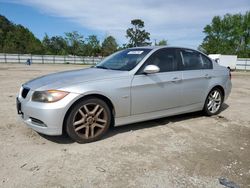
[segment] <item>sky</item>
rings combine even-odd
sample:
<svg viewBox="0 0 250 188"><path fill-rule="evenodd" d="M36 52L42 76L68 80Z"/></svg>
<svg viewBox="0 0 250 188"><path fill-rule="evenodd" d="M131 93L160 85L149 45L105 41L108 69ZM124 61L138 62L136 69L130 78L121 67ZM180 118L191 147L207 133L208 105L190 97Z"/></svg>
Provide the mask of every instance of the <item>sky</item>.
<svg viewBox="0 0 250 188"><path fill-rule="evenodd" d="M231 14L240 13L244 14L246 11L250 11L250 0L0 0L0 14L5 16L14 23L21 24L34 33L37 38L42 39L46 33L50 36L60 35L63 36L65 32L77 31L85 37L93 34L98 36L98 39L102 41L107 35L113 35L121 46L129 40L125 37L127 28L131 27L130 21L133 19L142 19L145 23L145 28L150 34L151 41L158 41L163 39L167 40L169 45L174 46L182 46L196 48L201 44L204 37L203 29L206 25L211 23L213 16L222 16L229 12Z"/></svg>

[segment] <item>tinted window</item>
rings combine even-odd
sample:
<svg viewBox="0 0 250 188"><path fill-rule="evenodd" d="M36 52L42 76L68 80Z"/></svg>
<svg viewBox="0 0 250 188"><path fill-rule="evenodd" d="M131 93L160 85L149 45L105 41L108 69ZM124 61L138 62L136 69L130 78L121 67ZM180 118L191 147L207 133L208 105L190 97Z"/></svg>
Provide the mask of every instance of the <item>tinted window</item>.
<svg viewBox="0 0 250 188"><path fill-rule="evenodd" d="M203 68L203 63L201 58L200 53L196 52L197 51L187 50L181 50L181 55L183 60L182 65L182 69L185 70L198 70Z"/></svg>
<svg viewBox="0 0 250 188"><path fill-rule="evenodd" d="M174 49L160 49L151 55L146 61L143 67L142 66L142 70L148 65L155 65L159 67L160 68L160 72L163 72L176 71L177 68L176 53Z"/></svg>
<svg viewBox="0 0 250 188"><path fill-rule="evenodd" d="M203 55L201 55L203 63L203 69L212 69L212 64L211 60L207 57Z"/></svg>

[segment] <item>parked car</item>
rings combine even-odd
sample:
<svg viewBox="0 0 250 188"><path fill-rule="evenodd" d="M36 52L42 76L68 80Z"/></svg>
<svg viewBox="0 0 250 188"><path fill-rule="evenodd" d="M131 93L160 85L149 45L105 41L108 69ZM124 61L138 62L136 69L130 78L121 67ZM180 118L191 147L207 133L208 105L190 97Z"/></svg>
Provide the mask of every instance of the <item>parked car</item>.
<svg viewBox="0 0 250 188"><path fill-rule="evenodd" d="M205 114L209 116L218 114L224 101L226 100L230 93L231 89L230 71L226 68L214 63L209 57L202 53L192 49L172 47L138 47L123 50L115 53L107 58L97 65L90 68L56 73L34 79L22 85L17 100L17 109L24 122L31 128L40 133L48 135L60 135L65 131L74 140L80 143L96 141L102 137L107 131L112 123L117 126L180 114L203 110Z"/></svg>

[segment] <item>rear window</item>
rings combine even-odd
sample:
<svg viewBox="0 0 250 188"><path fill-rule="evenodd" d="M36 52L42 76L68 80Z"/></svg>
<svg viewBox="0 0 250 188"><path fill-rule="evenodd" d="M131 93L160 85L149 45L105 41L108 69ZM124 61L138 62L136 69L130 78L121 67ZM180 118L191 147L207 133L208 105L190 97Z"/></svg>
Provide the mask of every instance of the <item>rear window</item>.
<svg viewBox="0 0 250 188"><path fill-rule="evenodd" d="M198 52L191 50L181 50L182 62L182 67L181 65L182 70L193 70L208 69L212 69L212 64L211 60L204 55Z"/></svg>
<svg viewBox="0 0 250 188"><path fill-rule="evenodd" d="M212 62L209 58L204 55L201 54L202 59L203 63L203 69L212 69Z"/></svg>

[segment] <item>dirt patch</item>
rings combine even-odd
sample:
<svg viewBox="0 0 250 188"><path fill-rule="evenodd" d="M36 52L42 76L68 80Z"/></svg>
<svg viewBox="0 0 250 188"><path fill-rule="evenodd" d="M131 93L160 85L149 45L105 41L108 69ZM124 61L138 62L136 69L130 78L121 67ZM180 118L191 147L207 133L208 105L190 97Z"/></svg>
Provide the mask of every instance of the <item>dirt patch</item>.
<svg viewBox="0 0 250 188"><path fill-rule="evenodd" d="M34 65L30 66L11 64L0 65L0 91L1 95L0 122L0 187L105 187L207 187L223 187L220 182L232 182L241 187L250 187L250 96L250 74L233 72L232 78L233 86L232 93L224 105L223 110L218 116L206 117L199 113L193 113L134 124L111 129L104 139L94 143L84 144L73 143L68 137L51 137L41 135L28 128L16 117L15 97L22 83L32 78L50 73L67 70L85 68L80 65Z"/></svg>

